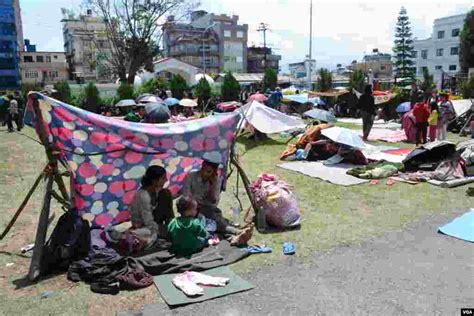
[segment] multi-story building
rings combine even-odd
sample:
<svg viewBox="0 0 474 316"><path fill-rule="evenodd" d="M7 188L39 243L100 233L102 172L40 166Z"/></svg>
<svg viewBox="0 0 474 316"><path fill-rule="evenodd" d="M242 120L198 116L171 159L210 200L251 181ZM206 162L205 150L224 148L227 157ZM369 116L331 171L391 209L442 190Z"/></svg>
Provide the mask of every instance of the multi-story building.
<svg viewBox="0 0 474 316"><path fill-rule="evenodd" d="M362 61L353 65L354 70L362 70L366 76L370 73L373 75L375 79L380 78L392 78L392 70L393 72L392 66L391 55L389 54L380 53L377 49L374 49L372 54L368 55L365 55Z"/></svg>
<svg viewBox="0 0 474 316"><path fill-rule="evenodd" d="M92 16L92 11L88 10L86 15L82 15L77 18L69 19L63 19L63 28L64 48L69 69L69 78L73 80L84 81L88 80L107 81L112 80L109 65L107 61L111 59L111 46L106 34L106 26L104 22L101 18Z"/></svg>
<svg viewBox="0 0 474 316"><path fill-rule="evenodd" d="M416 76L420 79L423 75L423 68L427 68L431 74L435 74L435 78L439 78L436 74L443 73L453 76L459 71L459 52L460 40L459 36L464 24L466 14L462 14L441 18L434 20L432 36L427 39L414 41L415 54L414 59L416 70Z"/></svg>
<svg viewBox="0 0 474 316"><path fill-rule="evenodd" d="M309 66L311 66L311 71L313 76L316 72L316 60L313 59L311 60L308 59L302 62L292 63L289 64L289 70L292 77L299 79L299 78L303 78L307 77L309 70Z"/></svg>
<svg viewBox="0 0 474 316"><path fill-rule="evenodd" d="M19 0L0 0L0 89L19 89L21 81L20 70L21 68L20 53L23 49L23 37L21 17L21 13L19 4Z"/></svg>
<svg viewBox="0 0 474 316"><path fill-rule="evenodd" d="M163 28L163 46L166 56L174 58L192 65L201 69L207 73L212 73L216 74L220 72L220 62L219 39L218 34L212 29L196 28L189 24L180 23L176 23L171 16Z"/></svg>
<svg viewBox="0 0 474 316"><path fill-rule="evenodd" d="M225 71L239 72L243 73L247 71L247 40L248 24L238 25L238 16L233 16L209 14L205 11L196 11L191 14L191 20L189 24L180 23L176 23L172 17L168 21L163 28L163 45L166 55L188 63L199 68L203 71L210 73L219 73Z"/></svg>
<svg viewBox="0 0 474 316"><path fill-rule="evenodd" d="M247 53L247 73L263 73L265 70L265 68L270 68L274 69L278 74L279 70L279 61L281 60L281 56L272 53L272 49L267 47L257 47L253 46L248 48ZM265 58L266 60L267 67L265 67Z"/></svg>
<svg viewBox="0 0 474 316"><path fill-rule="evenodd" d="M31 52L22 52L21 56L23 64L22 73L22 82L26 83L46 85L47 84L52 84L58 81L68 80L68 71L65 52L39 52L33 51Z"/></svg>

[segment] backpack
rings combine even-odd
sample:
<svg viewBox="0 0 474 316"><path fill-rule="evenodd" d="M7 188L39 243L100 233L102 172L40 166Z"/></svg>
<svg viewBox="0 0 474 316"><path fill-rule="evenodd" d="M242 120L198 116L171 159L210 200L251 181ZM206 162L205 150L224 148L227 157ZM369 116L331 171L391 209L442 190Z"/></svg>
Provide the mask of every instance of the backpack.
<svg viewBox="0 0 474 316"><path fill-rule="evenodd" d="M72 209L63 214L59 219L57 224L44 248L41 264L42 275L45 275L58 270L63 271L67 270L70 264L75 261L80 260L88 256L91 241L90 232L90 227L89 222L78 216L76 210Z"/></svg>

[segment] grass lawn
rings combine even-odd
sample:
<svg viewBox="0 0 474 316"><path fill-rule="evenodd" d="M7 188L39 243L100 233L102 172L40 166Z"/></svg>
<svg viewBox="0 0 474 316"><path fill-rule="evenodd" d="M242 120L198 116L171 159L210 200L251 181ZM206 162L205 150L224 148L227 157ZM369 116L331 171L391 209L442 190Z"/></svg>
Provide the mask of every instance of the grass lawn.
<svg viewBox="0 0 474 316"><path fill-rule="evenodd" d="M296 246L297 256L308 262L314 252L328 250L335 246L355 244L365 239L382 234L387 231L400 229L408 223L431 214L449 213L458 209L466 209L472 205L472 199L465 195L467 187L443 189L427 184L411 185L400 183L388 187L383 180L377 185L366 184L349 187L338 186L276 167L279 155L285 147L286 139L276 137L260 143L241 139L238 145L238 151L243 154L242 163L251 179L263 172L276 174L293 186L304 218L301 230L275 234L255 234L253 242L266 244L274 249L273 253L251 257L232 266L237 273L248 272L257 266L274 265L282 262L281 246L284 241L292 241ZM95 295L86 284L68 282L65 275L55 276L36 285L24 287L24 277L28 272L29 258L19 255L21 247L34 241L37 219L41 206L42 190L38 190L8 236L0 242L0 314L10 315L15 314L28 315L63 314L76 315L80 314L109 315L121 310L137 310L141 305L162 302L154 286L140 291L121 293L117 296ZM45 159L43 148L32 141L17 134L8 134L3 127L0 131L2 138L0 145L0 199L4 202L0 215L0 231L5 227L44 165ZM236 179L235 172L229 180L227 191L222 194L221 205L224 212L231 218L230 208L238 205L234 195ZM246 207L250 204L241 183L238 195ZM44 291L54 291L49 298L39 298ZM58 218L61 212L58 205L52 204ZM36 138L32 129L26 129L24 133ZM344 124L345 128L361 128L353 125ZM456 141L461 139L451 134L452 140ZM405 147L414 147L409 144L396 144Z"/></svg>

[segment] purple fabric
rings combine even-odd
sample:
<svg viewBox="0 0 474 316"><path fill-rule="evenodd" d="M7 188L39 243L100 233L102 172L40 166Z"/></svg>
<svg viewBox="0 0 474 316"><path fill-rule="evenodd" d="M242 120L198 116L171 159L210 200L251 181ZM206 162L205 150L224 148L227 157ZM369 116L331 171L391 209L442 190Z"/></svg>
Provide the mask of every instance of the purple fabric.
<svg viewBox="0 0 474 316"><path fill-rule="evenodd" d="M169 181L165 185L175 197L179 195L185 178L188 172L199 167L203 158L226 165L239 119L238 113L223 114L192 121L170 124L146 124L129 122L92 113L58 101L37 93L30 93L25 123L36 128L38 124L33 108L33 98L38 99L45 125L47 136L52 144L61 150L62 158L68 165L73 174L72 181L73 204L84 218L90 221L93 227L101 227L122 222L129 219L128 206L132 201L147 167L153 165L160 165L166 168Z"/></svg>

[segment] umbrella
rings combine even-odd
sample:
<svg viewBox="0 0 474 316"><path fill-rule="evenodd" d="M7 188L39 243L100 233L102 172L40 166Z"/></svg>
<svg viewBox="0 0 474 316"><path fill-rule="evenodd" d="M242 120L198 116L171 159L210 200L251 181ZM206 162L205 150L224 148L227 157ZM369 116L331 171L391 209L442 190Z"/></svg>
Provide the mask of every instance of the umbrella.
<svg viewBox="0 0 474 316"><path fill-rule="evenodd" d="M314 104L315 105L319 105L323 106L327 104L324 101L318 97L314 98L310 98L309 101L309 102Z"/></svg>
<svg viewBox="0 0 474 316"><path fill-rule="evenodd" d="M135 100L131 99L125 99L120 101L116 104L115 105L116 107L120 107L135 106L136 104Z"/></svg>
<svg viewBox="0 0 474 316"><path fill-rule="evenodd" d="M150 123L167 123L171 116L170 112L167 106L162 103L155 102L157 103L148 103L145 107L145 122Z"/></svg>
<svg viewBox="0 0 474 316"><path fill-rule="evenodd" d="M402 113L409 112L411 110L411 106L410 102L404 102L397 106L396 111L398 113Z"/></svg>
<svg viewBox="0 0 474 316"><path fill-rule="evenodd" d="M314 110L310 110L303 113L303 117L309 117L320 121L329 122L336 122L337 120L335 116L331 113L327 111L319 109L312 109Z"/></svg>
<svg viewBox="0 0 474 316"><path fill-rule="evenodd" d="M162 99L154 95L150 94L142 94L144 95L140 95L137 99L137 102L140 103L150 103L163 102Z"/></svg>
<svg viewBox="0 0 474 316"><path fill-rule="evenodd" d="M164 103L168 106L174 106L179 104L181 102L178 99L174 98L166 98L164 101Z"/></svg>
<svg viewBox="0 0 474 316"><path fill-rule="evenodd" d="M331 127L321 131L322 135L326 136L328 138L337 143L345 145L352 147L360 148L364 148L365 144L357 133L351 130L346 128L336 127Z"/></svg>
<svg viewBox="0 0 474 316"><path fill-rule="evenodd" d="M183 100L179 101L179 104L185 107L196 107L197 105L197 104L194 100L188 99L181 99Z"/></svg>
<svg viewBox="0 0 474 316"><path fill-rule="evenodd" d="M294 102L302 104L309 102L311 102L309 98L308 99L308 94L304 93L306 94L290 95L286 95L283 97L283 101L287 101Z"/></svg>
<svg viewBox="0 0 474 316"><path fill-rule="evenodd" d="M254 101L256 101L262 103L267 101L269 99L266 96L260 93L256 93L252 95L247 99L248 104Z"/></svg>
<svg viewBox="0 0 474 316"><path fill-rule="evenodd" d="M374 90L373 93L374 96L380 96L387 95L387 92L378 90Z"/></svg>
<svg viewBox="0 0 474 316"><path fill-rule="evenodd" d="M216 105L216 108L222 111L223 112L231 112L242 106L242 104L238 102L234 101L229 101L231 102L223 102Z"/></svg>

